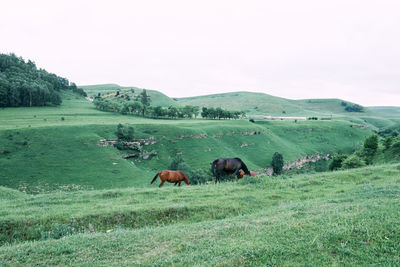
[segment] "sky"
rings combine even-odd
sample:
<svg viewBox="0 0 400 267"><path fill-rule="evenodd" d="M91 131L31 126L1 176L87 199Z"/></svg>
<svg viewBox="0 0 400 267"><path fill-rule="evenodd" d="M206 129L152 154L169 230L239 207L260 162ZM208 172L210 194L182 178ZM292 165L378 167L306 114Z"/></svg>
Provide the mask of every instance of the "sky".
<svg viewBox="0 0 400 267"><path fill-rule="evenodd" d="M1 0L0 31L0 53L12 53L35 62L38 67L66 78L79 85L111 83L157 90L171 97L183 97L237 91L261 92L272 95L292 99L325 98L339 98L366 106L400 106L400 1L396 0L313 0L247 1L223 0L181 1L173 0L163 1L83 0L53 1Z"/></svg>

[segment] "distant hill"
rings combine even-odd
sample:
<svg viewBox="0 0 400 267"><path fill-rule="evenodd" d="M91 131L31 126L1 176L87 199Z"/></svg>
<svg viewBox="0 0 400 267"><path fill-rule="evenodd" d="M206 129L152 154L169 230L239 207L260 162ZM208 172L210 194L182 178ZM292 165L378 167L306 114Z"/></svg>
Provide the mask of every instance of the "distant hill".
<svg viewBox="0 0 400 267"><path fill-rule="evenodd" d="M122 86L115 84L100 84L98 85L83 85L78 87L83 89L89 96L95 96L100 93L101 94L109 94L116 93L117 90L122 94L128 94L132 97L140 94L144 89L132 86ZM168 106L172 105L177 106L177 102L172 99L164 94L158 91L154 90L145 89L150 97L151 99L151 105L156 106ZM132 88L135 91L132 94Z"/></svg>
<svg viewBox="0 0 400 267"><path fill-rule="evenodd" d="M345 103L349 105L355 105L352 103L338 99L318 99L292 100L269 95L264 93L244 92L233 92L231 93L217 94L184 98L178 98L178 102L183 105L187 104L210 107L217 107L219 106L223 108L242 110L251 115L262 115L285 116L329 116L332 114L344 114L348 113L342 103Z"/></svg>
<svg viewBox="0 0 400 267"><path fill-rule="evenodd" d="M273 116L299 116L306 117L331 118L348 121L365 125L376 131L383 128L392 127L398 127L400 124L400 107L361 107L364 112L351 112L345 111L346 107L358 106L358 104L339 99L314 99L292 100L274 96L263 93L247 92L234 92L172 99L160 92L146 89L151 97L152 101L151 105L170 106L181 106L190 105L202 107L219 107L229 110L237 110L244 111L250 117L257 118L261 118L266 115ZM115 92L120 90L120 93L129 93L133 88L137 96L143 89L131 86L129 87L123 87L116 84L102 84L98 85L78 86L90 95L117 93Z"/></svg>

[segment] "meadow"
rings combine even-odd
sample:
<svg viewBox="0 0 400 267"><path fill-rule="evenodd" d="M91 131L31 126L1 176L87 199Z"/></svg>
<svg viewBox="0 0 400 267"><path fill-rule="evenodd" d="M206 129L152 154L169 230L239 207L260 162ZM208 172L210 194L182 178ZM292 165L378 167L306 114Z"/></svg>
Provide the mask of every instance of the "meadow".
<svg viewBox="0 0 400 267"><path fill-rule="evenodd" d="M0 227L1 231L0 264L4 266L27 265L108 265L113 264L126 265L214 265L218 266L255 265L382 265L399 265L400 233L398 225L400 221L400 164L391 164L338 172L305 175L253 178L249 177L237 182L173 188L137 188L51 193L32 196L15 191L15 195L8 189L0 189L2 200Z"/></svg>
<svg viewBox="0 0 400 267"><path fill-rule="evenodd" d="M307 155L316 154L350 153L361 145L365 136L371 133L370 129L345 121L257 121L253 124L247 120L211 120L197 119L175 120L158 120L97 111L90 102L73 94L66 94L62 105L58 107L26 108L9 108L0 110L0 151L0 163L3 169L0 175L0 185L31 193L66 190L116 188L133 186L138 187L149 186L149 182L157 171L168 168L174 155L179 154L191 168L209 171L211 162L218 157L240 157L252 170L261 170L270 166L273 153L280 152L288 162ZM121 158L127 153L110 146L99 146L99 140L116 138L115 132L118 123L133 125L136 138L152 138L156 141L142 147L145 152L154 152L158 153L148 159L137 158L128 160Z"/></svg>
<svg viewBox="0 0 400 267"><path fill-rule="evenodd" d="M0 110L0 266L53 265L107 265L228 266L247 265L254 266L277 265L289 266L330 265L400 265L399 249L400 235L400 165L392 150L379 154L376 162L394 162L344 171L279 175L275 176L246 177L240 180L176 187L170 184L158 189L159 180L150 186L150 181L158 170L167 169L175 155L180 155L193 171L209 172L211 162L218 157L240 157L250 169L262 172L271 165L272 156L276 151L282 154L286 163L308 155L321 154L351 153L361 147L365 137L377 130L398 126L397 108L378 108L368 110L362 114L347 114L338 108L340 100L313 100L295 101L269 98L263 109L276 105L276 114L282 114L282 107L288 115L325 116L332 110L332 120L282 121L267 121L259 118L250 93L238 93L241 98L248 96L255 122L247 120L212 120L198 119L158 120L99 111L87 100L75 94L64 92L62 105L55 107L8 108ZM128 152L101 145L100 140L115 139L118 123L133 126L135 139L151 140L143 145L140 157L123 159ZM160 105L175 103L190 104L187 99L172 100L155 91L151 94ZM102 85L85 88L92 93L105 92L116 85ZM231 101L236 95L213 96ZM120 87L120 91L133 89Z"/></svg>

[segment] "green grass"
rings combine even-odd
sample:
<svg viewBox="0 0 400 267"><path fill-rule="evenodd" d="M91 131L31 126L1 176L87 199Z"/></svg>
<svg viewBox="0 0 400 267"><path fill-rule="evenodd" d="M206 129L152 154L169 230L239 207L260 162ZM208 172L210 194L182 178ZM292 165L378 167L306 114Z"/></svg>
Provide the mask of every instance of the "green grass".
<svg viewBox="0 0 400 267"><path fill-rule="evenodd" d="M149 186L149 182L157 171L168 168L175 153L181 153L184 160L193 169L210 169L210 162L219 157L240 157L251 169L256 170L270 166L273 153L279 151L284 157L284 161L291 161L306 155L317 153L351 152L361 144L364 137L370 134L369 130L352 127L347 123L334 121L319 122L305 121L296 123L283 121L252 123L244 120L232 121L215 121L195 120L191 121L157 120L146 120L125 116L116 116L111 122L106 115L107 124L101 124L102 116L92 116L92 124L82 125L79 114L71 124L65 123L70 120L67 116L65 121L48 121L37 126L0 131L0 150L10 153L0 153L0 164L4 168L0 175L0 185L9 187L32 193L63 190L114 188L136 186ZM136 137L145 138L154 137L156 143L142 147L147 151L157 151L156 156L146 160L140 158L127 160L121 159L126 152L122 152L112 147L103 147L98 145L98 140L106 138L115 138L116 125L120 122L129 122L134 128ZM247 135L251 132L259 132L255 135ZM204 134L206 138L196 138ZM44 126L49 122L53 126Z"/></svg>
<svg viewBox="0 0 400 267"><path fill-rule="evenodd" d="M126 189L44 194L3 201L0 211L1 241L18 241L0 246L0 265L108 265L112 264L129 265L216 265L220 266L255 265L395 265L399 264L400 224L400 164L368 167L360 169L291 177L284 176L269 178L247 178L238 182L176 188L148 189ZM40 240L44 233L53 233L63 228L59 225L75 227L75 234L56 240L52 239ZM87 233L89 222L94 226L95 233ZM23 240L38 240L30 243Z"/></svg>
<svg viewBox="0 0 400 267"><path fill-rule="evenodd" d="M207 185L174 187L169 184L160 189L149 183L157 171L168 168L173 156L179 153L192 169L209 169L211 161L219 157L241 157L250 169L259 170L269 166L274 152L281 152L286 162L315 153L350 153L361 146L365 136L371 135L371 129L394 127L399 123L398 116L386 116L397 109L388 109L364 112L362 116L343 113L335 109L340 100L315 100L293 101L269 97L270 103L257 94L242 93L217 96L236 104L237 96L249 100L248 106L273 107L278 114L283 107L288 115L313 114L326 115L328 109L335 113L332 121L258 121L251 123L246 120L229 121L207 120L155 120L98 111L90 102L71 93L64 93L62 106L56 107L0 109L0 266L31 265L152 265L193 266L216 265L220 266L255 265L399 265L400 221L400 165L393 149L377 154L376 162L392 161L396 163L338 172L273 177L247 178L238 181ZM149 159L121 159L125 153L111 147L98 146L98 140L106 138L114 138L118 123L133 125L137 138L154 138L156 143L143 146L146 151L157 151L157 155ZM90 88L92 93L105 92L115 85L103 85ZM169 100L161 97L158 102L167 105ZM131 89L119 87L120 91Z"/></svg>

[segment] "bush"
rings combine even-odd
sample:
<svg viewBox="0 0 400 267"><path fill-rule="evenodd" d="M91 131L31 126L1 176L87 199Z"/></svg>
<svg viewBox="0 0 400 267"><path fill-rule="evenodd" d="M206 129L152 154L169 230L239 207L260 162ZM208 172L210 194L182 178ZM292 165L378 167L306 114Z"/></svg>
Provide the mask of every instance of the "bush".
<svg viewBox="0 0 400 267"><path fill-rule="evenodd" d="M272 161L273 174L275 175L279 175L282 171L283 165L284 165L283 158L282 154L275 152L273 156Z"/></svg>
<svg viewBox="0 0 400 267"><path fill-rule="evenodd" d="M133 127L126 125L118 124L117 128L116 135L119 141L129 141L133 139L134 137L134 131Z"/></svg>
<svg viewBox="0 0 400 267"><path fill-rule="evenodd" d="M201 169L197 169L190 172L190 174L189 179L191 184L204 184L209 181L212 181L213 179L213 178L209 169L208 171Z"/></svg>
<svg viewBox="0 0 400 267"><path fill-rule="evenodd" d="M249 119L249 122L255 123L254 119Z"/></svg>
<svg viewBox="0 0 400 267"><path fill-rule="evenodd" d="M344 160L343 160L342 164L342 168L344 169L348 169L362 167L366 165L364 161L358 156L354 154L352 155L351 155Z"/></svg>
<svg viewBox="0 0 400 267"><path fill-rule="evenodd" d="M374 155L376 154L378 147L378 136L375 134L373 134L365 139L362 152L361 153L365 160L368 165L372 163Z"/></svg>
<svg viewBox="0 0 400 267"><path fill-rule="evenodd" d="M328 168L330 169L328 170L334 171L332 170L337 170L342 168L342 164L343 162L347 157L348 156L341 154L337 154L339 155L335 155L332 160L329 164Z"/></svg>
<svg viewBox="0 0 400 267"><path fill-rule="evenodd" d="M181 154L176 154L172 159L171 164L170 162L169 170L177 170L179 169L179 165L184 162L183 158L182 158Z"/></svg>

